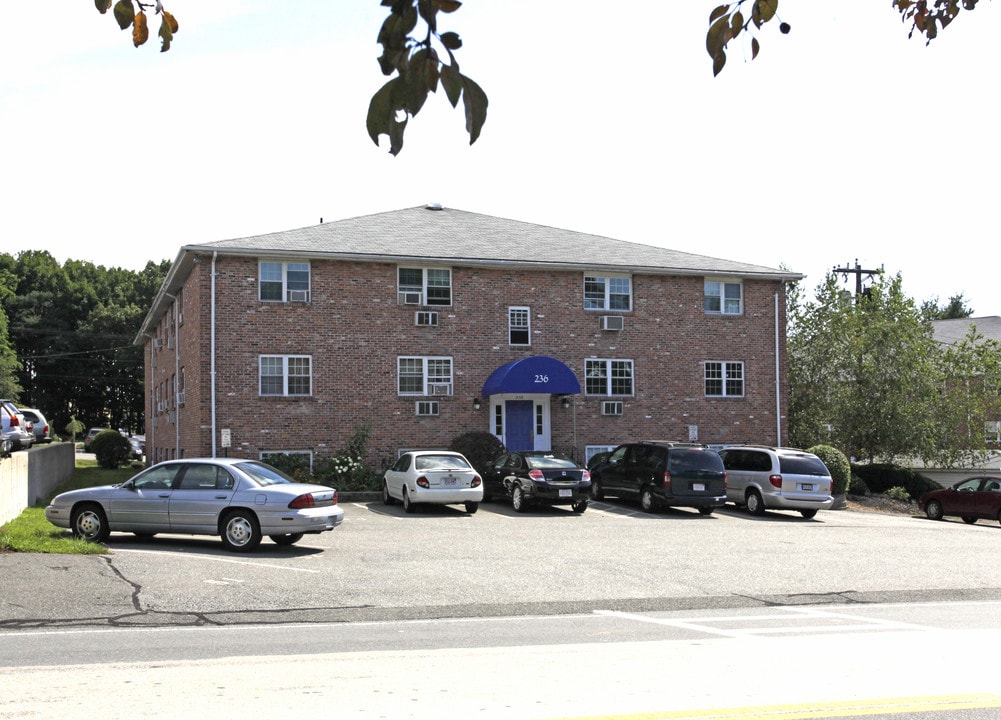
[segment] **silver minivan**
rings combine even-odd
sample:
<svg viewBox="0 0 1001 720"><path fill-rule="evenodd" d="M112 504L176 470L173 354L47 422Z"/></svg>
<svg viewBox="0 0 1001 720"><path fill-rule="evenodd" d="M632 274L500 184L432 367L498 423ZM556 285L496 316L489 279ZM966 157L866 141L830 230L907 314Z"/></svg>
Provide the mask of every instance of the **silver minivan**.
<svg viewBox="0 0 1001 720"><path fill-rule="evenodd" d="M829 509L833 506L832 480L829 470L819 457L799 449L749 445L726 447L719 451L727 472L727 501L743 506L753 515L761 515L768 509L799 511L804 518L813 518L819 510Z"/></svg>

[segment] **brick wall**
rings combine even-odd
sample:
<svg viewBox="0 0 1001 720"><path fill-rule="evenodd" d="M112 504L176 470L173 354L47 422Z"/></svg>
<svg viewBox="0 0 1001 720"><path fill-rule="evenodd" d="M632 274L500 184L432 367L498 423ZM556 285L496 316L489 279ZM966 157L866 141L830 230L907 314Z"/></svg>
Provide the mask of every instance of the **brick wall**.
<svg viewBox="0 0 1001 720"><path fill-rule="evenodd" d="M572 409L552 401L552 441L556 448L608 445L635 438L688 440L690 426L697 426L699 442L776 442L775 331L776 292L780 314L780 358L785 354L784 287L777 281L744 280L744 315L724 316L703 313L703 277L633 275L633 311L625 314L623 331L599 331L599 317L614 312L584 311L581 272L452 267L453 305L439 308L439 326L428 328L414 326L415 306L397 304L397 264L312 260L310 303L263 303L258 300L258 258L221 256L216 263L216 428L232 431L230 455L256 457L260 451L303 450L322 458L344 448L357 425L370 426L370 461L380 465L401 448L443 446L462 431L490 429L487 403L477 412L472 406L490 372L503 364L534 355L551 355L571 367L582 384L585 358L633 359L635 396L625 398L622 417L603 417L599 397L575 396ZM211 257L193 267L177 303L183 311L173 348L147 349L147 453L151 460L212 453L210 312ZM440 416L423 419L414 415L415 398L397 396L397 356L443 355L453 357L453 396L439 397ZM301 398L259 396L259 354L300 354L312 357L312 396ZM705 398L702 361L743 361L746 393L742 398ZM531 307L531 347L508 344L508 306ZM164 397L169 410L156 412L155 387L167 388L180 367L184 369L184 406ZM171 335L168 326L160 327L163 338Z"/></svg>

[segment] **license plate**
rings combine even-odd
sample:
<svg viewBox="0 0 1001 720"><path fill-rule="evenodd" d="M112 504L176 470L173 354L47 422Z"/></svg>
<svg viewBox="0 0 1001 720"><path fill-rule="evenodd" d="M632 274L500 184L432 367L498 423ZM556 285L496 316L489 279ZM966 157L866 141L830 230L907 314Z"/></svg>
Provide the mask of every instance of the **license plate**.
<svg viewBox="0 0 1001 720"><path fill-rule="evenodd" d="M696 492L703 492L707 489L704 483L692 483L692 490Z"/></svg>
<svg viewBox="0 0 1001 720"><path fill-rule="evenodd" d="M813 491L814 487L813 484L802 484L800 488L804 491Z"/></svg>
<svg viewBox="0 0 1001 720"><path fill-rule="evenodd" d="M442 479L441 485L445 487L453 487L457 486L458 482L457 478L453 477L446 477Z"/></svg>
<svg viewBox="0 0 1001 720"><path fill-rule="evenodd" d="M559 492L559 497L572 497L572 490L568 489L561 489L557 492Z"/></svg>

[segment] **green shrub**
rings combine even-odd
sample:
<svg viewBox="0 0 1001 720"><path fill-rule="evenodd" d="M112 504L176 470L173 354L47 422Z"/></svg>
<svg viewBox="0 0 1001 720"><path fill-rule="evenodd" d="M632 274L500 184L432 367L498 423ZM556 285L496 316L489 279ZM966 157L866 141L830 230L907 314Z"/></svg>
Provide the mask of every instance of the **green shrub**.
<svg viewBox="0 0 1001 720"><path fill-rule="evenodd" d="M899 501L910 502L911 497L907 489L898 485L887 490L885 494L891 499Z"/></svg>
<svg viewBox="0 0 1001 720"><path fill-rule="evenodd" d="M906 490L910 498L916 499L925 492L942 488L940 484L908 468L891 464L874 463L872 464L857 464L852 467L853 472L861 477L872 492L884 494L893 487L901 487Z"/></svg>
<svg viewBox="0 0 1001 720"><path fill-rule="evenodd" d="M830 472L833 481L832 495L839 495L844 494L848 491L851 479L851 465L847 457L838 449L829 445L817 445L808 449L808 452L815 454L824 462Z"/></svg>
<svg viewBox="0 0 1001 720"><path fill-rule="evenodd" d="M94 453L99 466L106 469L116 469L129 460L131 452L131 445L128 439L116 430L109 429L101 432L92 439L90 450Z"/></svg>
<svg viewBox="0 0 1001 720"><path fill-rule="evenodd" d="M476 431L470 431L456 437L451 442L450 449L464 455L478 472L482 475L492 461L505 451L505 446L496 436L488 432Z"/></svg>
<svg viewBox="0 0 1001 720"><path fill-rule="evenodd" d="M857 475L852 474L849 484L847 494L862 497L868 496L870 494L870 490L865 481Z"/></svg>

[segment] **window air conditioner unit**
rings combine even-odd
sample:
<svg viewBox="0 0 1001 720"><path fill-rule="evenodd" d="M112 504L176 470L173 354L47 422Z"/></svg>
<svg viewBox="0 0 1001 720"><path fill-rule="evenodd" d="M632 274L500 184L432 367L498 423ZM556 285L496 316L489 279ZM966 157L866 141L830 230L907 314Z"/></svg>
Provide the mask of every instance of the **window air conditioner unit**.
<svg viewBox="0 0 1001 720"><path fill-rule="evenodd" d="M439 401L417 401L415 404L415 415L421 417L439 416Z"/></svg>
<svg viewBox="0 0 1001 720"><path fill-rule="evenodd" d="M452 393L452 383L444 382L437 382L433 383L429 383L430 394L437 396L450 396Z"/></svg>
<svg viewBox="0 0 1001 720"><path fill-rule="evenodd" d="M288 293L288 300L291 302L308 302L309 298L309 291L305 290L289 290Z"/></svg>
<svg viewBox="0 0 1001 720"><path fill-rule="evenodd" d="M422 292L400 292L398 295L398 302L402 304L411 305L420 305L422 302Z"/></svg>
<svg viewBox="0 0 1001 720"><path fill-rule="evenodd" d="M611 416L619 416L623 414L623 401L602 401L602 415Z"/></svg>
<svg viewBox="0 0 1001 720"><path fill-rule="evenodd" d="M174 337L170 337L167 341L167 348L172 350L175 346L175 341Z"/></svg>
<svg viewBox="0 0 1001 720"><path fill-rule="evenodd" d="M434 327L438 326L438 312L434 311L417 311L415 314L415 325L420 326Z"/></svg>
<svg viewBox="0 0 1001 720"><path fill-rule="evenodd" d="M180 405L184 405L185 403L185 393L184 391L180 391L177 395L177 404Z"/></svg>
<svg viewBox="0 0 1001 720"><path fill-rule="evenodd" d="M600 329L610 331L621 331L624 327L624 318L621 316L600 316Z"/></svg>
<svg viewBox="0 0 1001 720"><path fill-rule="evenodd" d="M162 346L162 340L159 338L154 338L153 341L153 348L156 349L160 349Z"/></svg>

